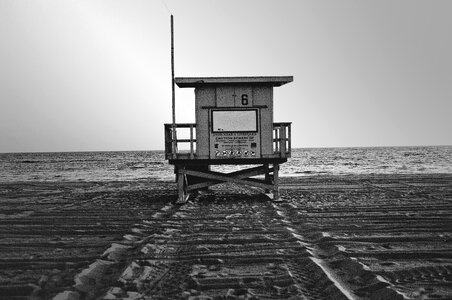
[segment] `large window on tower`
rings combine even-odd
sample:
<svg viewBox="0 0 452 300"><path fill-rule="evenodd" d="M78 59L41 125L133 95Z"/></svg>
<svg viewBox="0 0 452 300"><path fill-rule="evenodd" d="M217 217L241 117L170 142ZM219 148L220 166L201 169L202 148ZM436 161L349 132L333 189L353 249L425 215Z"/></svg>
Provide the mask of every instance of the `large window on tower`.
<svg viewBox="0 0 452 300"><path fill-rule="evenodd" d="M257 120L257 109L251 109L249 110L212 110L212 132L257 132L258 125Z"/></svg>

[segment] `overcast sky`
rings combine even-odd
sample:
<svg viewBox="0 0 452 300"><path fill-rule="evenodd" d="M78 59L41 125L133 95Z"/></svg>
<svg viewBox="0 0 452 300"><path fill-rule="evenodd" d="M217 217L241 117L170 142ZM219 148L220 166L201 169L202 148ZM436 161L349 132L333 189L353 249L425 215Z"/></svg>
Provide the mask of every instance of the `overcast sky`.
<svg viewBox="0 0 452 300"><path fill-rule="evenodd" d="M0 152L111 150L150 150L163 149L163 123L171 123L170 12L175 16L175 76L294 76L294 82L274 89L275 121L293 122L293 147L379 146L402 145L452 145L452 1L380 0L283 1L245 0L211 1L159 0L0 0ZM194 122L194 90L176 88L177 122Z"/></svg>

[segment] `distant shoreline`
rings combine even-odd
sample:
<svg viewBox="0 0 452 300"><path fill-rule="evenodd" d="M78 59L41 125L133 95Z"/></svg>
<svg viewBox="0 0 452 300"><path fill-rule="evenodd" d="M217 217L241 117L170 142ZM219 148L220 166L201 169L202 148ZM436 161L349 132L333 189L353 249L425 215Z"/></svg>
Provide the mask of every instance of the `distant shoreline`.
<svg viewBox="0 0 452 300"><path fill-rule="evenodd" d="M423 147L427 148L442 147L452 147L452 145L397 145L395 146L336 146L314 147L292 147L293 150L301 150L305 149L308 150L313 149L311 150L320 149L358 149L363 148L361 149L384 148L412 148ZM27 154L38 153L42 154L51 153L109 153L114 152L112 153L119 152L163 152L166 150L160 150L73 150L53 151L49 151L45 150L41 151L30 151L8 152L4 152L0 151L0 155L5 154Z"/></svg>

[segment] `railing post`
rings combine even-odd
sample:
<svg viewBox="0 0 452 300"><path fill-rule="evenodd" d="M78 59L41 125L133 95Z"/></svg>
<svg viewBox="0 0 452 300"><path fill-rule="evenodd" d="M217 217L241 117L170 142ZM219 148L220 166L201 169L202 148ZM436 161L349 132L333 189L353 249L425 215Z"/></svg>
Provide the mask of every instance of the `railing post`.
<svg viewBox="0 0 452 300"><path fill-rule="evenodd" d="M274 124L273 124L272 139L272 145L273 153L277 152L276 151L275 134L276 136L275 129Z"/></svg>
<svg viewBox="0 0 452 300"><path fill-rule="evenodd" d="M190 124L190 159L194 159L194 155L193 134L193 124Z"/></svg>
<svg viewBox="0 0 452 300"><path fill-rule="evenodd" d="M281 150L280 155L281 153L281 157L285 157L286 155L286 134L285 127L283 124L280 128L281 132L280 133L280 138L281 144L280 146Z"/></svg>
<svg viewBox="0 0 452 300"><path fill-rule="evenodd" d="M177 157L177 142L176 127L174 126L172 126L172 155L173 159L176 159Z"/></svg>
<svg viewBox="0 0 452 300"><path fill-rule="evenodd" d="M166 159L170 159L175 158L175 153L178 151L176 150L175 152L174 142L173 138L174 132L173 128L171 124L164 124L165 138L165 157Z"/></svg>
<svg viewBox="0 0 452 300"><path fill-rule="evenodd" d="M288 152L290 155L291 151L291 124L289 123L287 127L288 129Z"/></svg>

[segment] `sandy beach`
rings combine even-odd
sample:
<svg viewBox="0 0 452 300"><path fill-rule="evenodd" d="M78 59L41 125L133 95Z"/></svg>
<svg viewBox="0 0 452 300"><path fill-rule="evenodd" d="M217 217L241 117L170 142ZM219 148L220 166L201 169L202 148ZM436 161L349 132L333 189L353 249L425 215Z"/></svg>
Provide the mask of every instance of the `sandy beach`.
<svg viewBox="0 0 452 300"><path fill-rule="evenodd" d="M291 177L282 178L281 191L283 202L274 203L258 191L229 185L220 185L193 197L184 205L172 204L176 197L175 183L143 180L115 182L22 182L0 183L0 299L397 299L451 299L452 292L452 174L425 174L420 175L370 175Z"/></svg>

